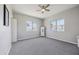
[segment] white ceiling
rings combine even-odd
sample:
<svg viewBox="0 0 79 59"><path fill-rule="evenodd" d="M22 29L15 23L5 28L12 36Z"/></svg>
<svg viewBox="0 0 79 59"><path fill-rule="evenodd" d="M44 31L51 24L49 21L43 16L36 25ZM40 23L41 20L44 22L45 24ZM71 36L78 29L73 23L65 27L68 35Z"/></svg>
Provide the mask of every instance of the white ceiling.
<svg viewBox="0 0 79 59"><path fill-rule="evenodd" d="M50 12L46 12L42 14L41 11L35 11L40 9L38 6L38 4L14 4L12 5L13 11L21 13L32 16L40 18L45 18L55 14L61 12L70 8L72 8L78 5L73 4L75 5L71 4L52 4L47 8L50 9Z"/></svg>

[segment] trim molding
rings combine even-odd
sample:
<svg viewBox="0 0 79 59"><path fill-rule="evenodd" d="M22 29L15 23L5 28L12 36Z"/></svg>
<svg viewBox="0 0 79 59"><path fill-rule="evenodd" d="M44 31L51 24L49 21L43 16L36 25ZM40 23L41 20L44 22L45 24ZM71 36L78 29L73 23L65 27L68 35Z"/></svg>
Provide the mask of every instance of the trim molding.
<svg viewBox="0 0 79 59"><path fill-rule="evenodd" d="M11 49L11 44L10 47L7 53L8 56Z"/></svg>
<svg viewBox="0 0 79 59"><path fill-rule="evenodd" d="M18 39L16 42L26 40L38 38L41 36L37 36L39 37L35 37L26 39ZM14 43L15 43L15 42L11 42Z"/></svg>
<svg viewBox="0 0 79 59"><path fill-rule="evenodd" d="M77 43L67 41L63 40L54 39L56 40L68 43L77 45ZM45 37L48 38L53 39L55 38Z"/></svg>

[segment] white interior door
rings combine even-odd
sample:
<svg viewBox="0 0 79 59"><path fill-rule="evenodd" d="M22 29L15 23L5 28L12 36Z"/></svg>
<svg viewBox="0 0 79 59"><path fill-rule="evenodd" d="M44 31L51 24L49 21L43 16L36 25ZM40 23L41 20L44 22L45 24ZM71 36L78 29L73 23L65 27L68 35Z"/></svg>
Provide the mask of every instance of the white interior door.
<svg viewBox="0 0 79 59"><path fill-rule="evenodd" d="M16 42L17 40L17 20L16 19L12 19L12 42Z"/></svg>
<svg viewBox="0 0 79 59"><path fill-rule="evenodd" d="M43 27L41 27L41 36L45 36L45 28Z"/></svg>

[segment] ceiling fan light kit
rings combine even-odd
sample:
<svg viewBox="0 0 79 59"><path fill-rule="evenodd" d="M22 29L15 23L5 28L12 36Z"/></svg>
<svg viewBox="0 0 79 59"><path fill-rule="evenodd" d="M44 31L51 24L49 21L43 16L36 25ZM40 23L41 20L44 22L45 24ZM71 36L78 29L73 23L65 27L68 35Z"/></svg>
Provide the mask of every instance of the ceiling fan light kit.
<svg viewBox="0 0 79 59"><path fill-rule="evenodd" d="M48 4L39 4L41 5L37 5L41 8L41 10L37 10L37 11L41 11L43 14L45 11L49 12L51 10L47 9L50 5Z"/></svg>

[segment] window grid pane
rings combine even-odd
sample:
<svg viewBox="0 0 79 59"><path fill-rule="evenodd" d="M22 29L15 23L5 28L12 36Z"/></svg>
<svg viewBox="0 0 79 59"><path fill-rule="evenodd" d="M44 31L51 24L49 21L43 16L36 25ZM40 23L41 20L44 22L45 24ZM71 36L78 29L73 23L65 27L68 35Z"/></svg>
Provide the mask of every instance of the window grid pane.
<svg viewBox="0 0 79 59"><path fill-rule="evenodd" d="M28 31L32 31L32 21L28 21L26 22L27 26L26 24L26 30Z"/></svg>
<svg viewBox="0 0 79 59"><path fill-rule="evenodd" d="M57 20L57 31L64 31L64 19L59 19L61 20Z"/></svg>
<svg viewBox="0 0 79 59"><path fill-rule="evenodd" d="M52 31L56 31L56 20L52 20L54 21L51 21L51 29Z"/></svg>
<svg viewBox="0 0 79 59"><path fill-rule="evenodd" d="M33 31L36 31L37 29L37 25L34 21L33 23Z"/></svg>

